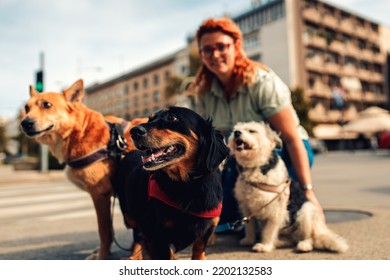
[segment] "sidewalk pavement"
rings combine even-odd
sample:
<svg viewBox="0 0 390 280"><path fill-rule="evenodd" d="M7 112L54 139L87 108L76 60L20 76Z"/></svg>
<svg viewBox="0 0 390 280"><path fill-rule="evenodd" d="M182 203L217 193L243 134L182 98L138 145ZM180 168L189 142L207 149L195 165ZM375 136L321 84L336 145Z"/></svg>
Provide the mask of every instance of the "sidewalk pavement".
<svg viewBox="0 0 390 280"><path fill-rule="evenodd" d="M33 170L14 170L13 165L0 165L0 185L8 185L17 183L40 182L54 181L63 180L67 180L64 173L64 170L51 170L45 173L39 171Z"/></svg>
<svg viewBox="0 0 390 280"><path fill-rule="evenodd" d="M307 254L296 254L292 248L278 249L270 253L253 253L249 247L243 247L239 245L240 234L229 234L223 233L217 235L216 245L208 248L208 259L219 259L288 260L390 260L390 179L389 175L390 155L389 151L381 151L376 153L368 152L333 152L317 156L312 172L314 189L321 204L324 209L329 227L348 241L350 248L348 252L341 254L315 251ZM14 171L11 166L0 166L0 186L41 181L67 180L62 170L45 173L34 171ZM186 250L178 255L182 259L189 258L189 251Z"/></svg>

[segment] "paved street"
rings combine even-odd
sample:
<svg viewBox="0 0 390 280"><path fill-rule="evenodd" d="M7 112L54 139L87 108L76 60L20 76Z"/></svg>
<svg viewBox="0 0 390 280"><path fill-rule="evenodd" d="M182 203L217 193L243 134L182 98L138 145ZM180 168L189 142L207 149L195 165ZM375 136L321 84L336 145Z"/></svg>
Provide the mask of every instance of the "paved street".
<svg viewBox="0 0 390 280"><path fill-rule="evenodd" d="M314 252L307 254L296 254L291 248L281 249L265 254L251 252L250 247L240 247L238 234L218 234L216 244L208 249L208 259L349 259L353 260L366 259L390 259L390 185L389 181L390 153L382 152L374 154L369 152L343 153L336 152L317 156L315 163L313 173L315 191L325 210L329 226L348 240L351 248L346 254L336 254L324 252ZM0 166L0 259L84 259L98 244L98 238L96 220L91 200L88 194L76 188L64 178L63 173L55 171L48 174L26 171L15 172L9 167ZM129 247L131 243L131 234L124 227L118 205L116 205L114 220L115 231L119 243L125 247ZM119 259L128 254L114 244L112 259ZM190 258L188 249L179 255L182 259Z"/></svg>

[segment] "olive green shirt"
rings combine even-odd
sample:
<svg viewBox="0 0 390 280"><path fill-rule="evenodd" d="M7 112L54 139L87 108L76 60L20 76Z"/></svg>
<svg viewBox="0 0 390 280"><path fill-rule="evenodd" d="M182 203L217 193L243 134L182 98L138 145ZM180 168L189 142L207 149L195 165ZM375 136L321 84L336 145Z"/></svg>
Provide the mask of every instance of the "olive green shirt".
<svg viewBox="0 0 390 280"><path fill-rule="evenodd" d="M237 122L259 121L266 120L273 115L290 106L292 109L298 132L302 139L307 139L307 132L299 125L299 120L295 111L291 103L291 93L289 89L281 79L271 70L267 71L259 68L258 74L255 79L252 85L241 85L234 96L229 100L225 99L223 89L215 77L213 81L209 92L197 96L195 103L195 109L202 117L206 118L211 117L213 120L213 125L224 133L228 133Z"/></svg>

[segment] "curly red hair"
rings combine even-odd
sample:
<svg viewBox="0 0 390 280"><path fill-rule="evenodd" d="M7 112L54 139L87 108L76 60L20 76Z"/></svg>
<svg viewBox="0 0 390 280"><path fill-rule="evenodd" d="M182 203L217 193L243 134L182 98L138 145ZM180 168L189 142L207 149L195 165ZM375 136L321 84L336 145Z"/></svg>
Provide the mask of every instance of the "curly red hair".
<svg viewBox="0 0 390 280"><path fill-rule="evenodd" d="M235 50L236 50L235 65L233 71L233 76L232 83L230 86L233 92L242 84L250 84L256 74L259 67L266 67L256 62L249 59L246 55L244 51L242 42L243 38L241 30L235 22L229 18L225 17L215 19L211 18L204 21L197 30L196 39L199 47L203 34L217 32L221 32L233 38ZM207 92L210 89L212 80L215 75L203 64L196 74L194 83L198 93L203 94Z"/></svg>

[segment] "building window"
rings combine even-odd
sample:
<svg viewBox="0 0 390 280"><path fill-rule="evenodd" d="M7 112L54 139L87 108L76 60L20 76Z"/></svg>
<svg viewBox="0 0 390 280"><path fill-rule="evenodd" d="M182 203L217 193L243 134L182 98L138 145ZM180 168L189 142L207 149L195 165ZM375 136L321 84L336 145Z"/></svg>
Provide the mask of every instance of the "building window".
<svg viewBox="0 0 390 280"><path fill-rule="evenodd" d="M123 89L124 94L127 95L129 94L129 86L126 84Z"/></svg>
<svg viewBox="0 0 390 280"><path fill-rule="evenodd" d="M169 79L170 77L170 71L168 70L166 71L165 72L165 79Z"/></svg>
<svg viewBox="0 0 390 280"><path fill-rule="evenodd" d="M154 102L159 102L160 100L160 95L158 90L155 90L153 94L153 98Z"/></svg>
<svg viewBox="0 0 390 280"><path fill-rule="evenodd" d="M149 109L145 108L147 109L144 109L143 114L144 117L146 117L150 115L150 113Z"/></svg>
<svg viewBox="0 0 390 280"><path fill-rule="evenodd" d="M148 93L144 93L143 96L143 102L146 107L149 103L149 94Z"/></svg>
<svg viewBox="0 0 390 280"><path fill-rule="evenodd" d="M158 85L159 83L159 77L156 73L153 77L154 85Z"/></svg>
<svg viewBox="0 0 390 280"><path fill-rule="evenodd" d="M143 80L143 87L146 88L148 87L148 80L149 79L145 78Z"/></svg>
<svg viewBox="0 0 390 280"><path fill-rule="evenodd" d="M138 96L135 96L133 100L133 103L134 107L138 107L139 103L139 101Z"/></svg>
<svg viewBox="0 0 390 280"><path fill-rule="evenodd" d="M133 87L135 92L136 91L137 91L139 87L139 86L138 82L134 82Z"/></svg>

